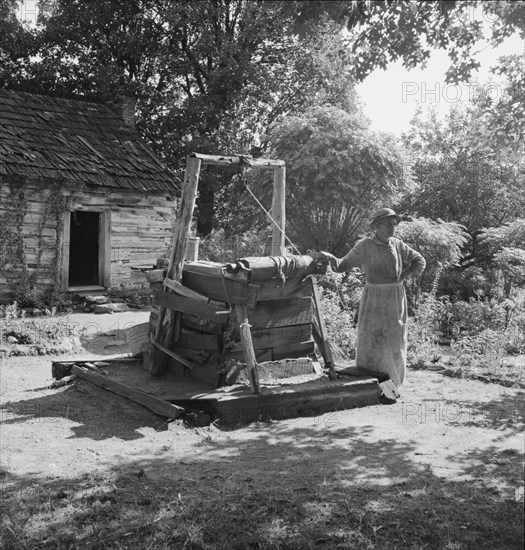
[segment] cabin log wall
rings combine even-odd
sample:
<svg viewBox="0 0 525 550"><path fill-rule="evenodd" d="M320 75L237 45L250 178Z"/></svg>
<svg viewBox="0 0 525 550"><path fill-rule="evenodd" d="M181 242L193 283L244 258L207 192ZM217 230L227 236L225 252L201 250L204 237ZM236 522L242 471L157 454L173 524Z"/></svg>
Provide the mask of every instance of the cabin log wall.
<svg viewBox="0 0 525 550"><path fill-rule="evenodd" d="M147 195L143 193L96 187L79 191L75 189L65 187L62 194L72 197L71 210L110 212L110 226L105 230L109 237L110 249L105 251L108 262L110 290L135 290L150 288L146 275L133 267L153 267L158 258L166 257L171 240L176 202L173 198L165 195ZM27 210L24 217L22 232L26 259L30 274L39 266L38 288L43 290L52 287L55 275L55 251L57 242L56 221L52 213L46 217L47 201L53 190L40 182L26 183L22 186L27 202ZM12 213L7 211L15 204L21 203L11 193L19 187L0 179L0 222L4 227L12 217ZM8 281L9 274L0 269L0 302L9 302L13 297ZM9 258L1 258L0 267L9 262Z"/></svg>

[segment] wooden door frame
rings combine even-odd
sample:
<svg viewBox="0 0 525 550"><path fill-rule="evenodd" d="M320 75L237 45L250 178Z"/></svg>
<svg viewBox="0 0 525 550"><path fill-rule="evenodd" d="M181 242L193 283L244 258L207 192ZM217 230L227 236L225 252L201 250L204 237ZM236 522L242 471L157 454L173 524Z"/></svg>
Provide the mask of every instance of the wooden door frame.
<svg viewBox="0 0 525 550"><path fill-rule="evenodd" d="M61 287L63 292L69 291L69 272L70 250L71 222L71 213L75 211L94 212L100 214L99 221L98 266L98 272L99 286L109 288L111 284L111 210L106 208L99 207L77 206L75 208L64 213L63 228L62 270Z"/></svg>

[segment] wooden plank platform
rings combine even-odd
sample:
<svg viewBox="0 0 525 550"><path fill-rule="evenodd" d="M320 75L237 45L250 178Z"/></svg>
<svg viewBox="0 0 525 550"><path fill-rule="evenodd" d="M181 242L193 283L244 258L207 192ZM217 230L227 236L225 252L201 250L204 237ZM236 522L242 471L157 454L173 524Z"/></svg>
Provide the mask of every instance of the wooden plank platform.
<svg viewBox="0 0 525 550"><path fill-rule="evenodd" d="M365 406L380 404L380 389L378 379L358 375L335 380L322 380L276 386L267 386L261 385L259 394L253 394L248 386L230 387L229 391L221 391L217 390L193 395L173 395L164 397L169 402L197 409L203 408L212 413L223 425L232 426L246 424L259 420L266 421L311 416Z"/></svg>
<svg viewBox="0 0 525 550"><path fill-rule="evenodd" d="M147 406L152 402L158 405L154 411L163 416L173 417L171 410L167 412L158 408L164 404L166 410L173 404L188 411L201 411L219 421L221 425L234 427L248 424L255 421L281 420L300 417L309 417L331 412L380 404L381 389L380 384L381 380L367 372L351 367L336 369L339 379L331 380L325 378L296 383L284 383L285 379L281 379L281 385L260 384L260 394L254 394L247 385L233 385L215 389L205 384L199 384L194 380L171 378L152 381L148 373L138 365L140 361L136 358L114 356L101 359L91 358L93 364L98 363L106 367L120 365L118 374L110 368L108 377L104 377L100 386L104 389L110 389L110 385L120 387L124 385L119 379L127 382L126 389L136 393L132 394L128 391L125 396ZM86 359L75 359L52 361L52 375L57 380L69 373L76 364L87 367ZM167 384L179 389L176 394L169 391ZM137 395L150 400L137 399Z"/></svg>

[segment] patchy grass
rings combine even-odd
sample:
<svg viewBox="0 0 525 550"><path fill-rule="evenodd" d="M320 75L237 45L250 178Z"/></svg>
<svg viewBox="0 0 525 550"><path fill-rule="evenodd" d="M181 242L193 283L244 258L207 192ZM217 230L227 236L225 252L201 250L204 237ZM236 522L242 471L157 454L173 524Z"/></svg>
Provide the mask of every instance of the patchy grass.
<svg viewBox="0 0 525 550"><path fill-rule="evenodd" d="M462 356L450 358L447 362L447 366L442 373L450 376L480 380L486 382L495 383L509 387L518 387L525 388L525 356L507 356L503 358L493 360L486 358L477 361L473 361L469 358Z"/></svg>
<svg viewBox="0 0 525 550"><path fill-rule="evenodd" d="M458 378L473 379L499 384L508 387L516 387L525 388L525 355L474 354L457 347L446 347L434 345L423 349L415 346L409 349L408 365L411 370L427 370L438 371L445 375Z"/></svg>
<svg viewBox="0 0 525 550"><path fill-rule="evenodd" d="M1 306L0 313L0 355L10 356L41 355L49 355L73 352L80 348L80 342L74 335L73 328L69 322L68 317L55 317L56 310L48 311L47 315L41 318L27 318L24 311L19 308L16 302L8 306Z"/></svg>
<svg viewBox="0 0 525 550"><path fill-rule="evenodd" d="M341 469L321 476L317 468L309 469L307 463L298 462L296 471L284 475L281 465L270 465L256 470L248 464L240 469L225 465L152 462L142 463L105 475L96 474L69 481L5 480L3 486L4 512L2 516L0 547L18 550L29 548L156 549L311 549L315 548L369 550L376 549L453 550L470 548L511 550L523 547L523 491L517 490L521 457L509 450L489 458L476 475L476 481L450 482L424 472L409 479L388 484L363 483L346 477Z"/></svg>

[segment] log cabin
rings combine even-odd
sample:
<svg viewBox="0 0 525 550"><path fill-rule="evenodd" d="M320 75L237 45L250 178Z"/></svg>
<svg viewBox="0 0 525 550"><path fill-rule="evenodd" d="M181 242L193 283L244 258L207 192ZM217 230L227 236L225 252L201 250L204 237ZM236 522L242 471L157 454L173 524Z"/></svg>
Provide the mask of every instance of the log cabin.
<svg viewBox="0 0 525 550"><path fill-rule="evenodd" d="M56 295L78 292L130 291L149 287L143 268L151 268L158 258L166 257L169 250L180 185L175 176L144 142L134 125L134 102L124 97L116 103L106 104L0 89L0 304L52 292Z"/></svg>

